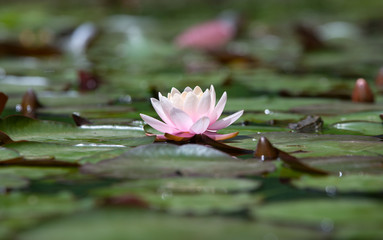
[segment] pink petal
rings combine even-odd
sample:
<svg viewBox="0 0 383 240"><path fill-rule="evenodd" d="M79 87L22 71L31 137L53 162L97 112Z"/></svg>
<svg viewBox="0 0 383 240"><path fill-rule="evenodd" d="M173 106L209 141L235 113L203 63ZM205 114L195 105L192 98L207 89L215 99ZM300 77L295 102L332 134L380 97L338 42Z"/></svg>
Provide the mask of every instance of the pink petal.
<svg viewBox="0 0 383 240"><path fill-rule="evenodd" d="M199 118L203 116L207 116L209 114L211 101L210 91L208 90L206 90L201 97L201 98L197 107L197 114L198 114L197 118Z"/></svg>
<svg viewBox="0 0 383 240"><path fill-rule="evenodd" d="M193 117L197 115L197 113L196 115L198 101L198 97L194 94L191 92L189 92L186 97L184 101L183 109L192 119L194 121L197 119Z"/></svg>
<svg viewBox="0 0 383 240"><path fill-rule="evenodd" d="M226 134L220 134L213 132L206 132L203 134L211 138L216 141L229 139L237 136L239 132L235 132Z"/></svg>
<svg viewBox="0 0 383 240"><path fill-rule="evenodd" d="M227 99L227 95L225 91L222 96L216 106L212 113L210 115L211 123L213 124L221 115L225 106Z"/></svg>
<svg viewBox="0 0 383 240"><path fill-rule="evenodd" d="M211 50L218 49L226 44L233 38L235 34L235 30L234 26L226 21L222 20L215 20L207 22L192 27L188 29L183 33L177 37L176 42L177 45L182 48L187 47L206 50Z"/></svg>
<svg viewBox="0 0 383 240"><path fill-rule="evenodd" d="M244 111L242 110L240 111L239 111L218 121L217 121L211 125L210 125L208 129L211 130L217 130L225 128L230 125L234 122L240 117L241 117Z"/></svg>
<svg viewBox="0 0 383 240"><path fill-rule="evenodd" d="M213 112L214 110L215 105L216 101L216 95L215 90L212 84L210 87L210 89L211 103L210 108L210 112L209 114Z"/></svg>
<svg viewBox="0 0 383 240"><path fill-rule="evenodd" d="M179 131L188 132L193 123L192 119L190 118L188 114L181 110L177 108L172 108L170 111L170 117L172 121Z"/></svg>
<svg viewBox="0 0 383 240"><path fill-rule="evenodd" d="M173 133L175 129L172 127L152 117L148 116L144 114L140 114L141 118L149 125L153 128L157 130L158 131L166 133Z"/></svg>
<svg viewBox="0 0 383 240"><path fill-rule="evenodd" d="M191 131L192 132L196 134L200 134L206 131L209 125L210 121L211 120L207 117L202 117L196 122L192 125L190 129Z"/></svg>
<svg viewBox="0 0 383 240"><path fill-rule="evenodd" d="M151 98L151 102L153 107L159 116L164 122L170 126L174 127L174 125L169 118L170 117L166 114L165 113L161 105L161 102L158 100L154 98Z"/></svg>

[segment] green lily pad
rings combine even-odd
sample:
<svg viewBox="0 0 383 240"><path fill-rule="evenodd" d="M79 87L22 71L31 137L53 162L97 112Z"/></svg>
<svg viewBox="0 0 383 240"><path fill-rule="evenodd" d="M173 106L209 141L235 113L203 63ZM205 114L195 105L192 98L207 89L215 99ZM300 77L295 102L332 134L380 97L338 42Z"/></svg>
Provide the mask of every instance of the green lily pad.
<svg viewBox="0 0 383 240"><path fill-rule="evenodd" d="M22 229L33 226L40 222L44 221L45 219L67 214L86 209L92 208L93 202L89 200L84 200L76 201L71 194L63 193L53 196L42 196L30 194L26 195L18 193L13 193L4 196L0 196L0 206L1 204L0 214L1 228L5 228L7 230L2 237L5 237L17 233Z"/></svg>
<svg viewBox="0 0 383 240"><path fill-rule="evenodd" d="M375 156L383 153L383 144L378 138L366 136L344 135L318 134L295 133L289 132L263 132L261 133L257 133L245 136L245 138L235 141L235 139L229 144L233 146L248 149L254 149L260 137L263 136L267 137L274 146L284 151L291 153L297 157L315 157L352 155L359 156Z"/></svg>
<svg viewBox="0 0 383 240"><path fill-rule="evenodd" d="M92 145L88 146L84 146L68 145L52 143L28 142L16 142L5 145L5 147L16 151L20 153L20 155L26 158L42 158L53 157L59 161L65 161L74 162L79 160L82 158L91 156L101 152L108 151L115 148L108 146L102 147L102 145L96 146Z"/></svg>
<svg viewBox="0 0 383 240"><path fill-rule="evenodd" d="M274 170L275 166L271 162L250 161L235 159L219 151L206 146L190 144L179 146L168 144L151 144L137 147L116 158L99 162L95 164L86 164L80 168L83 173L101 176L120 178L129 178L133 179L140 178L152 178L176 176L201 176L224 177L231 177L249 175L260 175Z"/></svg>
<svg viewBox="0 0 383 240"><path fill-rule="evenodd" d="M5 188L21 188L26 186L29 184L28 180L27 180L16 175L5 173L0 173L0 191Z"/></svg>
<svg viewBox="0 0 383 240"><path fill-rule="evenodd" d="M5 160L16 158L21 156L20 155L17 151L10 149L2 147L0 147L0 161Z"/></svg>
<svg viewBox="0 0 383 240"><path fill-rule="evenodd" d="M232 211L241 209L250 205L258 203L261 199L260 196L245 194L248 192L257 188L260 184L260 182L242 179L220 179L194 178L172 178L168 179L149 179L133 181L114 185L104 189L99 189L94 193L98 196L117 197L127 195L133 195L145 201L152 207L180 213L191 212L194 214L201 214L213 211Z"/></svg>
<svg viewBox="0 0 383 240"><path fill-rule="evenodd" d="M168 179L146 179L126 182L115 186L105 191L115 193L115 191L122 193L125 191L138 191L142 190L145 191L173 193L188 194L226 194L234 192L247 192L254 189L258 188L261 184L260 182L255 180L241 179L227 179L221 178L217 179L201 178L170 178Z"/></svg>
<svg viewBox="0 0 383 240"><path fill-rule="evenodd" d="M297 187L300 188L316 189L322 191L330 192L330 194L334 194L339 191L340 192L383 192L383 177L380 175L346 175L344 176L336 176L320 177L304 176L300 179L293 180L292 184Z"/></svg>
<svg viewBox="0 0 383 240"><path fill-rule="evenodd" d="M0 174L4 174L13 175L23 178L32 179L38 179L46 177L51 177L63 175L70 173L73 170L64 168L38 167L0 167Z"/></svg>
<svg viewBox="0 0 383 240"><path fill-rule="evenodd" d="M315 168L317 168L337 174L341 175L349 173L356 173L365 174L363 173L379 174L383 172L383 168L382 166L383 160L383 156L351 156L348 155L344 156L320 157L305 158L301 159L301 161Z"/></svg>
<svg viewBox="0 0 383 240"><path fill-rule="evenodd" d="M132 137L138 137L137 145L143 142L139 137L144 137L146 141L152 142L153 138L144 136L144 133L142 129L138 127L118 126L92 126L76 127L69 124L58 122L37 120L21 116L10 116L0 121L0 129L9 135L15 141L20 140L37 141L55 143L62 143L69 142L72 144L96 143L94 144L116 144L134 146L136 139Z"/></svg>
<svg viewBox="0 0 383 240"><path fill-rule="evenodd" d="M32 229L17 236L19 240L44 240L53 238L58 240L65 239L70 239L74 240L87 239L99 240L104 239L177 239L181 236L184 240L201 239L219 240L226 239L234 239L240 237L242 239L262 239L270 237L281 239L303 239L307 238L314 239L321 239L323 234L315 230L297 227L289 228L285 226L278 226L266 223L213 217L180 217L150 212L134 211L130 211L122 209L110 209L108 210L99 210L60 219L60 220L49 222L41 227ZM91 231L85 230L82 224L85 222Z"/></svg>
<svg viewBox="0 0 383 240"><path fill-rule="evenodd" d="M276 221L282 223L289 223L302 224L316 228L328 233L333 233L333 236L338 239L378 239L382 237L383 233L381 229L381 224L383 220L381 213L383 207L380 201L367 200L361 199L348 200L342 199L312 199L310 200L302 200L269 204L259 207L254 208L253 212L259 220Z"/></svg>
<svg viewBox="0 0 383 240"><path fill-rule="evenodd" d="M379 122L368 122L358 121L355 121L351 122L341 122L333 124L332 126L337 129L347 130L350 131L357 132L361 135L375 135L382 134L383 132L383 124Z"/></svg>

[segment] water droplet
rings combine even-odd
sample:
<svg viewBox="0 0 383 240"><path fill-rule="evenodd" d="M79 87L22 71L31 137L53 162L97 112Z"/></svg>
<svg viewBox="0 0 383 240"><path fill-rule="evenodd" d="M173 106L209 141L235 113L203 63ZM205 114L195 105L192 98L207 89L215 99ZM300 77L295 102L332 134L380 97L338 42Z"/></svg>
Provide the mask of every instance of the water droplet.
<svg viewBox="0 0 383 240"><path fill-rule="evenodd" d="M22 107L21 104L17 104L16 107L15 107L17 112L21 112L22 111Z"/></svg>
<svg viewBox="0 0 383 240"><path fill-rule="evenodd" d="M272 113L269 109L265 109L264 112L266 115L272 114Z"/></svg>

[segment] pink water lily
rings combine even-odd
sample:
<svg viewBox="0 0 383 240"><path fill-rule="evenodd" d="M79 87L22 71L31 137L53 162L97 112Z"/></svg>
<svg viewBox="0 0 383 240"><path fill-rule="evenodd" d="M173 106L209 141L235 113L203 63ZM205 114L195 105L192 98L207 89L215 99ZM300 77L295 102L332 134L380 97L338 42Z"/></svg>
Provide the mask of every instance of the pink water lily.
<svg viewBox="0 0 383 240"><path fill-rule="evenodd" d="M197 134L203 134L215 140L222 140L234 137L239 133L237 132L226 134L218 134L216 131L227 127L237 120L243 114L243 110L237 112L222 119L218 120L222 113L227 100L227 95L225 91L216 105L216 94L213 86L203 92L198 85L193 89L186 87L182 93L175 88L173 88L166 98L159 93L159 99L151 98L151 102L155 110L163 122L144 114L140 114L142 119L153 128L166 135L156 135L158 140L164 140L166 139L177 140L190 138Z"/></svg>

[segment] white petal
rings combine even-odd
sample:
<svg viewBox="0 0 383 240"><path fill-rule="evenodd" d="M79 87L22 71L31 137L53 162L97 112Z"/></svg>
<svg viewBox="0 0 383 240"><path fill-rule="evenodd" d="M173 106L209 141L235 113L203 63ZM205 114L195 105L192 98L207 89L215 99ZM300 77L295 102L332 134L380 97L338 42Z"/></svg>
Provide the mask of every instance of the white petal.
<svg viewBox="0 0 383 240"><path fill-rule="evenodd" d="M171 90L170 95L172 96L176 93L181 94L179 90L173 87Z"/></svg>
<svg viewBox="0 0 383 240"><path fill-rule="evenodd" d="M225 128L230 125L234 122L240 117L241 117L244 111L242 110L240 111L239 111L218 121L217 121L211 125L210 125L208 129L211 130L217 130Z"/></svg>
<svg viewBox="0 0 383 240"><path fill-rule="evenodd" d="M199 95L204 92L202 90L199 86L196 86L193 91L194 94L198 96Z"/></svg>
<svg viewBox="0 0 383 240"><path fill-rule="evenodd" d="M198 116L197 118L204 116L208 116L210 108L211 99L210 95L210 91L208 90L206 90L203 94L198 104L197 111Z"/></svg>
<svg viewBox="0 0 383 240"><path fill-rule="evenodd" d="M173 106L182 110L183 108L183 99L182 99L180 94L175 94L171 99L171 103Z"/></svg>
<svg viewBox="0 0 383 240"><path fill-rule="evenodd" d="M188 85L184 90L184 92L192 92L193 91Z"/></svg>
<svg viewBox="0 0 383 240"><path fill-rule="evenodd" d="M159 100L162 96L162 95L159 91L158 93L158 98Z"/></svg>
<svg viewBox="0 0 383 240"><path fill-rule="evenodd" d="M193 121L198 120L194 117L196 114L198 102L198 99L196 95L191 92L189 92L186 97L184 101L183 110L191 117Z"/></svg>
<svg viewBox="0 0 383 240"><path fill-rule="evenodd" d="M216 95L215 90L212 84L210 87L210 90L211 102L209 114L213 112L214 110L215 105L216 101Z"/></svg>
<svg viewBox="0 0 383 240"><path fill-rule="evenodd" d="M193 124L193 122L189 115L183 111L177 108L172 108L170 111L170 118L178 130L187 132Z"/></svg>
<svg viewBox="0 0 383 240"><path fill-rule="evenodd" d="M210 119L207 117L203 117L198 120L198 121L194 123L190 129L193 133L198 134L204 133L207 129L210 123Z"/></svg>
<svg viewBox="0 0 383 240"><path fill-rule="evenodd" d="M141 118L149 125L156 130L161 132L168 133L172 134L174 132L174 128L170 126L169 126L162 122L152 117L148 116L144 114L140 114Z"/></svg>
<svg viewBox="0 0 383 240"><path fill-rule="evenodd" d="M215 108L211 113L210 115L211 123L214 123L221 115L225 106L227 99L227 95L225 91L222 96L215 107Z"/></svg>
<svg viewBox="0 0 383 240"><path fill-rule="evenodd" d="M170 119L169 118L169 114L166 114L163 109L160 101L154 98L151 98L151 102L153 107L161 119L167 124L171 126L174 126Z"/></svg>
<svg viewBox="0 0 383 240"><path fill-rule="evenodd" d="M171 115L170 117L170 112L173 107L173 105L169 100L169 99L165 97L161 97L160 100L161 107L164 113L168 119L172 122ZM174 126L174 122L172 125Z"/></svg>

